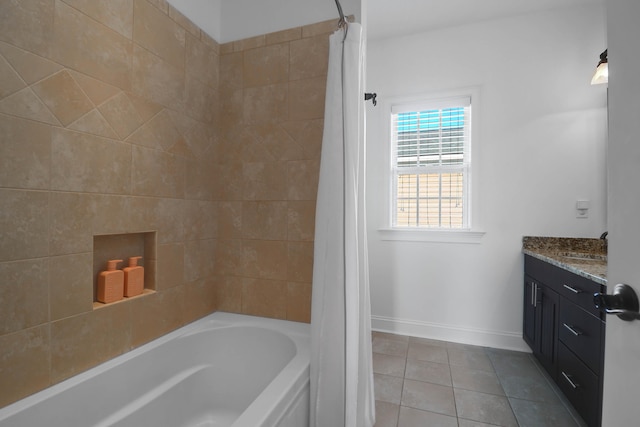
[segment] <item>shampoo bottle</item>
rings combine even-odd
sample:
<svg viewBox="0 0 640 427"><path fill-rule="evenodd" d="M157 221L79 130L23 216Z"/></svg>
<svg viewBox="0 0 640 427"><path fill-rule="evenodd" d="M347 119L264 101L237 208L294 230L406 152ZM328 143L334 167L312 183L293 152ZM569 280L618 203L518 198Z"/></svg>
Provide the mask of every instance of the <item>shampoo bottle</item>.
<svg viewBox="0 0 640 427"><path fill-rule="evenodd" d="M141 256L129 257L129 266L124 268L124 297L131 297L142 294L144 287L144 268L137 265L138 260L142 258Z"/></svg>
<svg viewBox="0 0 640 427"><path fill-rule="evenodd" d="M124 272L121 270L115 270L118 263L122 262L122 260L109 260L107 263L107 270L100 273L98 280L98 284L97 301L104 303L110 303L123 299L124 283Z"/></svg>

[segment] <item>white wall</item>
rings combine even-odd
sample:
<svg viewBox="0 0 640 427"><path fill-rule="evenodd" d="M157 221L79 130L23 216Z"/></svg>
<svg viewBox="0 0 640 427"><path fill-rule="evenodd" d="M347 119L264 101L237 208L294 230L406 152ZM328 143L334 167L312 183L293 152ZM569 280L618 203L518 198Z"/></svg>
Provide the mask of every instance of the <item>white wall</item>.
<svg viewBox="0 0 640 427"><path fill-rule="evenodd" d="M166 0L173 6L194 23L202 30L217 41L222 42L223 35L222 32L222 21L221 17L222 11L222 0Z"/></svg>
<svg viewBox="0 0 640 427"><path fill-rule="evenodd" d="M340 17L334 0L222 0L222 14L224 18L222 25L223 42L264 34L332 19ZM361 13L361 0L339 0L345 15L355 15L360 22Z"/></svg>
<svg viewBox="0 0 640 427"><path fill-rule="evenodd" d="M168 0L173 6L190 19L204 31L220 43L224 43L278 31L338 18L339 14L334 0ZM339 0L345 15L354 15L357 21L361 22L363 0Z"/></svg>
<svg viewBox="0 0 640 427"><path fill-rule="evenodd" d="M583 6L567 9L559 9L441 30L400 38L368 42L367 92L377 92L381 105L367 107L368 169L368 208L373 328L403 333L506 348L527 349L521 338L523 291L521 241L523 235L597 237L604 231L606 222L606 87L588 85L599 55L606 46L604 10L599 6ZM384 214L388 201L388 139L385 131L388 114L383 101L394 98L472 86L480 89L480 102L474 104L474 125L480 127L474 169L480 221L473 228L487 232L478 244L383 241L379 229L387 227ZM575 201L586 198L592 202L588 219L576 219Z"/></svg>

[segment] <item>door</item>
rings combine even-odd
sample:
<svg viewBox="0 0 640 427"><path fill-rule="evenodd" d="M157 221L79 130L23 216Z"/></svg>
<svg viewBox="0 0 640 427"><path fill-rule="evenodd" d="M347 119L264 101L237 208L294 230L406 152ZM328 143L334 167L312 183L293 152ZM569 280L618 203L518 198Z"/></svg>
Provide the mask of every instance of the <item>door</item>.
<svg viewBox="0 0 640 427"><path fill-rule="evenodd" d="M538 358L553 379L557 378L557 350L556 346L557 340L556 331L557 331L558 301L559 303L558 294L546 287L538 285L536 308L536 320L539 320L536 340L539 342L538 352L539 350Z"/></svg>
<svg viewBox="0 0 640 427"><path fill-rule="evenodd" d="M608 47L610 74L608 90L609 98L608 183L609 188L608 215L609 245L608 272L608 290L610 294L615 283L625 283L631 286L640 294L640 193L637 188L640 183L640 42L640 24L640 0L606 0ZM606 334L603 407L603 427L637 426L640 421L640 398L637 391L640 380L640 321L626 322L609 315Z"/></svg>

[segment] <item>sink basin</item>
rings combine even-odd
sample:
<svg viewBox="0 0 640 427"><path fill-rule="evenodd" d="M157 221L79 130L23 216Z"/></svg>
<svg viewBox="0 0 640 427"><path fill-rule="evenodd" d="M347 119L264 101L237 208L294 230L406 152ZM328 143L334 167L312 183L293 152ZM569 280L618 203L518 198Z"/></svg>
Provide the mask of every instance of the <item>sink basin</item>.
<svg viewBox="0 0 640 427"><path fill-rule="evenodd" d="M562 252L558 254L560 257L575 261L594 261L607 262L607 254L599 254L576 252Z"/></svg>

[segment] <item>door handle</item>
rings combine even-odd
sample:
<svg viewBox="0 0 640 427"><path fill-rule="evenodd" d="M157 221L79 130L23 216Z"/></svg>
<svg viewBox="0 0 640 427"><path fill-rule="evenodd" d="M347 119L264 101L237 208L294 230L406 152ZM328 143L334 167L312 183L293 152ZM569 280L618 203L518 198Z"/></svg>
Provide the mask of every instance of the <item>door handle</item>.
<svg viewBox="0 0 640 427"><path fill-rule="evenodd" d="M614 288L613 294L609 295L600 293L594 293L594 304L596 308L605 313L617 315L621 320L630 321L640 319L640 306L637 295L632 287L625 284L617 284Z"/></svg>
<svg viewBox="0 0 640 427"><path fill-rule="evenodd" d="M536 284L535 286L535 282L532 282L531 289L531 306L534 306L535 308L534 297L534 291Z"/></svg>

